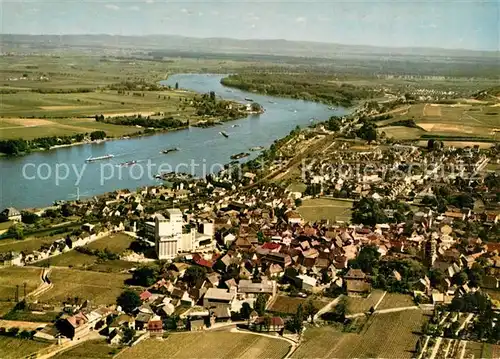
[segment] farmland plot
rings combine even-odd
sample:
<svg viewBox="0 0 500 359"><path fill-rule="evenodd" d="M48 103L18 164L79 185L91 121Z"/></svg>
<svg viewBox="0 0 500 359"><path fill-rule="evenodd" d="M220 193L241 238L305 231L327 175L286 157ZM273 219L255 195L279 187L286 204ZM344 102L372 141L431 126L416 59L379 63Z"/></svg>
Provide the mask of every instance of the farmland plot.
<svg viewBox="0 0 500 359"><path fill-rule="evenodd" d="M284 357L289 349L289 345L286 341L252 334L223 332L204 332L200 333L184 333L171 335L166 339L162 341L151 339L141 342L135 346L124 350L117 358L122 359L163 358L167 357L171 359L190 358L190 359L201 358L210 358L231 359L235 358L270 359L278 359Z"/></svg>

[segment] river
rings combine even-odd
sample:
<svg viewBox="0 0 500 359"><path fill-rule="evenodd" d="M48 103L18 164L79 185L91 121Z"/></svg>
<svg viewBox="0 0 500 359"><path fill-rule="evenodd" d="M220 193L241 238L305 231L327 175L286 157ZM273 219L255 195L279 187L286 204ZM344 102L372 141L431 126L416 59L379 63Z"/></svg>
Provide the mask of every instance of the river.
<svg viewBox="0 0 500 359"><path fill-rule="evenodd" d="M159 171L177 170L202 176L211 171L218 171L221 165L230 162L230 155L241 152L249 152L249 148L255 146L270 146L273 141L286 135L298 125L305 126L310 124L312 119L324 120L333 114L344 115L349 111L341 108L333 111L325 105L307 101L279 98L251 93L225 87L220 84L221 75L189 74L171 75L163 84L174 85L177 81L181 88L203 93L214 91L223 98L245 102L245 98L250 98L259 103L266 109L265 113L207 128L192 128L149 136L129 139L106 141L99 144L88 144L55 149L49 151L37 152L22 157L0 158L0 210L7 207L30 208L50 205L56 200L72 200L96 195L122 188L136 189L141 186L159 184L153 177ZM115 157L109 160L86 164L84 160L90 156L100 156L112 153ZM161 149L177 147L181 150L164 155L160 153ZM119 163L136 160L138 165L127 167L119 167ZM219 135L220 130L228 133L229 139ZM252 152L251 158L256 156L258 152Z"/></svg>

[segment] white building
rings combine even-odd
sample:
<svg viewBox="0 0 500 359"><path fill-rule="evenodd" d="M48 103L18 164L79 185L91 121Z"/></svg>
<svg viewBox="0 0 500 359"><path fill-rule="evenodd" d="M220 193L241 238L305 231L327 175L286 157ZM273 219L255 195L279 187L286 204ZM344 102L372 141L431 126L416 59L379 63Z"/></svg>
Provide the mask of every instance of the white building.
<svg viewBox="0 0 500 359"><path fill-rule="evenodd" d="M158 216L155 219L155 238L156 252L159 259L174 259L178 254L195 251L214 250L214 240L213 242L214 228L213 223L203 223L201 233L192 224L184 223L182 213L179 209L169 209L167 212L167 218L162 218Z"/></svg>

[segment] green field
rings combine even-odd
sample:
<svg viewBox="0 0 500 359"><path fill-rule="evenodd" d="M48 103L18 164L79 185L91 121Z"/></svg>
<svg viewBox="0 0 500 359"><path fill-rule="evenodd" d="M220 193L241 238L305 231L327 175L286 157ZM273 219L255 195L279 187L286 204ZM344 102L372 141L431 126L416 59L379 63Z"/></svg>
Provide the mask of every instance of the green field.
<svg viewBox="0 0 500 359"><path fill-rule="evenodd" d="M386 293L382 301L376 309L378 310L394 308L407 307L416 305L411 296L409 295L397 293Z"/></svg>
<svg viewBox="0 0 500 359"><path fill-rule="evenodd" d="M171 359L186 359L207 358L230 359L240 358L257 359L282 359L286 354L290 345L286 341L252 334L223 332L200 332L198 333L188 333L172 334L166 339L162 341L151 339L145 340L134 346L126 349L117 356L120 359L162 358L167 357Z"/></svg>
<svg viewBox="0 0 500 359"><path fill-rule="evenodd" d="M120 254L129 248L132 243L134 242L134 238L126 234L122 233L114 234L109 236L99 239L87 245L88 248L95 249L103 250L107 248L109 250L114 253Z"/></svg>
<svg viewBox="0 0 500 359"><path fill-rule="evenodd" d="M89 340L91 341L86 341L68 350L55 355L53 358L56 359L98 359L103 359L112 358L120 350L111 346L104 340Z"/></svg>
<svg viewBox="0 0 500 359"><path fill-rule="evenodd" d="M298 210L298 211L306 221L316 221L324 219L327 219L331 221L341 221L348 222L351 218L351 214L352 202L348 201L327 199L325 198L320 198L316 199L312 199L304 200Z"/></svg>
<svg viewBox="0 0 500 359"><path fill-rule="evenodd" d="M363 313L369 311L371 307L376 305L382 296L384 292L381 290L373 290L367 298L359 297L347 297L347 305L348 313L350 314Z"/></svg>
<svg viewBox="0 0 500 359"><path fill-rule="evenodd" d="M308 328L305 333L303 341L292 357L297 359L302 358L388 358L411 358L415 355L414 351L421 327L426 318L420 310L411 310L402 312L383 314L376 314L371 317L364 326L360 334L345 333L331 326Z"/></svg>
<svg viewBox="0 0 500 359"><path fill-rule="evenodd" d="M389 137L393 137L398 140L413 139L419 138L421 135L447 138L451 140L455 137L465 138L471 141L475 138L492 141L499 138L495 130L500 130L500 107L487 105L483 103L465 100L461 103L453 104L444 104L422 103L401 107L400 110L394 110L392 114L393 118L377 122L379 135L383 131ZM390 126L396 122L410 119L414 121L419 128L415 128L400 126Z"/></svg>
<svg viewBox="0 0 500 359"><path fill-rule="evenodd" d="M49 346L49 344L39 342L32 340L28 340L22 339L3 336L0 336L0 358L5 359L16 359L23 358L27 356L35 353Z"/></svg>
<svg viewBox="0 0 500 359"><path fill-rule="evenodd" d="M308 300L303 298L285 296L279 295L275 300L272 305L269 309L269 311L278 313L295 314L299 305L301 305L304 307ZM329 302L324 300L312 300L314 307L319 310L324 307Z"/></svg>
<svg viewBox="0 0 500 359"><path fill-rule="evenodd" d="M51 289L43 293L38 299L43 302L58 303L65 300L69 297L77 297L91 300L96 305L107 305L115 303L117 297L123 290L125 285L125 281L131 277L128 275L113 273L105 273L72 269L53 268L49 276L54 285Z"/></svg>
<svg viewBox="0 0 500 359"><path fill-rule="evenodd" d="M41 273L41 269L20 267L5 267L0 269L0 301L14 300L17 284L19 286L20 297L23 297L24 283L26 283L26 290L27 294L36 289L41 283L40 275Z"/></svg>

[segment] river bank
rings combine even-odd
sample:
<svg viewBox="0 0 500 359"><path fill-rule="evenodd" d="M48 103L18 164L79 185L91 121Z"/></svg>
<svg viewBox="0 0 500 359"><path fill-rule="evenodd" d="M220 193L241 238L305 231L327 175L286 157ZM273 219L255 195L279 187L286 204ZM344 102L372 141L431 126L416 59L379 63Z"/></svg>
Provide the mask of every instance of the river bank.
<svg viewBox="0 0 500 359"><path fill-rule="evenodd" d="M121 188L135 189L139 187L158 184L158 181L140 173L149 164L155 168L167 165L174 168L194 163L194 175L201 177L213 171L218 171L224 164L228 163L231 155L248 152L250 148L259 146L267 148L278 139L284 137L297 126L309 126L311 118L326 120L332 115L341 116L351 112L341 108L334 111L319 103L260 95L226 88L220 84L221 75L181 75L170 75L167 84L174 85L176 81L183 87L199 93L215 92L226 99L243 102L245 98L251 97L257 102L265 105L266 110L263 114L216 125L206 128L190 127L186 129L124 139L116 138L85 146L79 145L60 148L56 150L35 152L22 157L0 157L1 178L0 203L2 208L9 207L23 208L44 207L50 205L57 200L73 200L78 196L82 198L94 196ZM100 163L86 164L84 160L90 157L99 157L110 153L115 154L113 158ZM56 181L56 165L60 166L65 164L69 165L69 171ZM180 148L180 151L170 153L166 155L159 153L166 148ZM241 160L245 162L256 158L260 152L251 151L250 156ZM120 163L124 163L135 160L139 166L120 167ZM220 135L221 130L228 134L228 138Z"/></svg>

